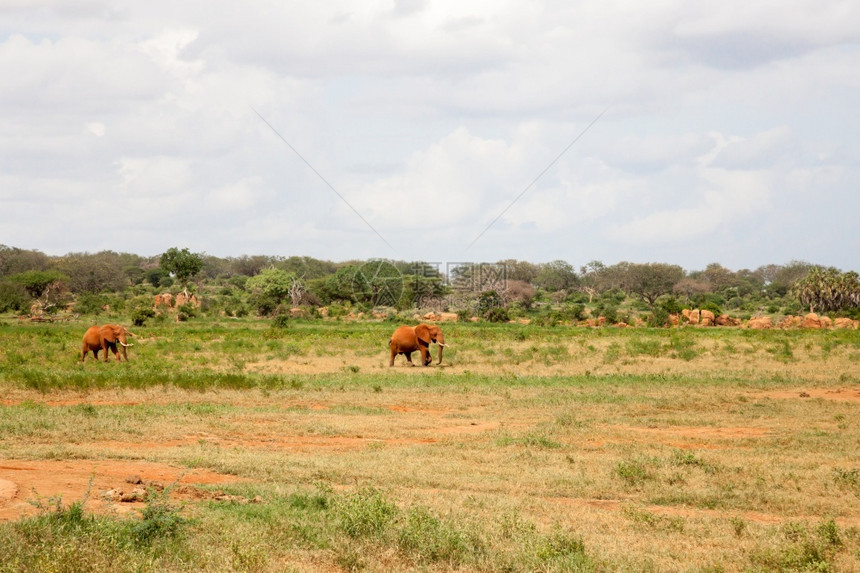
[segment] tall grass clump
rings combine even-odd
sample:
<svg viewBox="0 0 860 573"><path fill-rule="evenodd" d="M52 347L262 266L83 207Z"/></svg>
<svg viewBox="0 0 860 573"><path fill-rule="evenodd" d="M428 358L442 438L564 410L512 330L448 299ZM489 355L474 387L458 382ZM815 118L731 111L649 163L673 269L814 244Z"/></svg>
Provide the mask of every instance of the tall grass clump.
<svg viewBox="0 0 860 573"><path fill-rule="evenodd" d="M760 567L756 570L795 572L815 571L824 572L835 571L833 561L842 544L839 529L835 522L831 519L821 523L815 528L810 528L809 525L792 522L787 523L780 528L772 544L754 551L751 555L752 565Z"/></svg>
<svg viewBox="0 0 860 573"><path fill-rule="evenodd" d="M0 573L26 571L138 571L153 572L171 569L174 562L192 565L195 561L193 552L182 543L182 535L187 521L178 515L178 509L168 505L159 497L144 509L141 519L92 514L85 512L84 507L88 497L65 506L60 496L44 500L38 499L33 503L39 511L37 515L12 522L0 524L0 546L2 553L0 560Z"/></svg>

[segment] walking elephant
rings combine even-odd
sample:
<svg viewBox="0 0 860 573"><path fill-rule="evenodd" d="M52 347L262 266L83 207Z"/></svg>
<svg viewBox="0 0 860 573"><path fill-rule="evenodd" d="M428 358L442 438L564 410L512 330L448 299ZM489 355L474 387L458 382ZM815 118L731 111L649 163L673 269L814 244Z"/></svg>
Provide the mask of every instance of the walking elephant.
<svg viewBox="0 0 860 573"><path fill-rule="evenodd" d="M443 351L445 344L443 333L437 325L420 324L416 327L401 326L396 329L389 340L390 352L390 367L394 365L395 357L399 354L404 354L410 366L414 366L411 359L411 355L415 350L419 350L421 354L421 362L423 366L428 366L432 361L429 349L431 341L437 343L439 347L438 356L438 364L441 364Z"/></svg>
<svg viewBox="0 0 860 573"><path fill-rule="evenodd" d="M126 348L134 344L126 344L127 336L136 336L121 325L111 324L100 326L96 325L89 328L84 335L82 340L81 361L84 361L88 352L92 351L95 360L98 361L98 354L99 350L104 350L104 362L108 362L110 349L116 357L117 361L128 360ZM121 357L116 344L119 343L121 351Z"/></svg>

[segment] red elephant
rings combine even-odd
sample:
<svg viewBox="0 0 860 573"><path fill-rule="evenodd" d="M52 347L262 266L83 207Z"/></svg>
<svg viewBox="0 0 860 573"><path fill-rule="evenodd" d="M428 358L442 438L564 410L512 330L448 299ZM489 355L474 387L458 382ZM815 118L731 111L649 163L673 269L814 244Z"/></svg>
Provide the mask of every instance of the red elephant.
<svg viewBox="0 0 860 573"><path fill-rule="evenodd" d="M441 364L443 351L445 344L443 333L437 325L419 324L417 327L401 326L396 329L389 341L390 351L390 362L389 366L393 366L395 358L398 354L404 354L410 366L414 366L411 359L411 353L418 349L421 354L421 361L423 366L428 366L432 361L428 345L432 342L439 344L438 359L438 364Z"/></svg>
<svg viewBox="0 0 860 573"><path fill-rule="evenodd" d="M119 362L124 358L126 362L128 359L126 348L133 345L126 343L126 336L136 336L121 325L112 324L108 324L103 326L96 325L89 328L84 335L82 340L81 361L84 361L88 352L92 351L95 360L98 361L98 354L99 350L104 350L104 362L108 362L109 356L108 350L112 351ZM122 354L122 358L119 353L117 347L119 342Z"/></svg>

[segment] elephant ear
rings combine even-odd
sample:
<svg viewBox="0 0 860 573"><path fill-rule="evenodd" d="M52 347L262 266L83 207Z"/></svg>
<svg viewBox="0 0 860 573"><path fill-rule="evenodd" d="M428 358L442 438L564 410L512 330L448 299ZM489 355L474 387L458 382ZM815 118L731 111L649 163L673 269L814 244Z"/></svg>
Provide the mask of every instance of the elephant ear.
<svg viewBox="0 0 860 573"><path fill-rule="evenodd" d="M415 333L417 338L420 345L425 346L429 346L431 340L430 327L425 324L421 324L415 327Z"/></svg>

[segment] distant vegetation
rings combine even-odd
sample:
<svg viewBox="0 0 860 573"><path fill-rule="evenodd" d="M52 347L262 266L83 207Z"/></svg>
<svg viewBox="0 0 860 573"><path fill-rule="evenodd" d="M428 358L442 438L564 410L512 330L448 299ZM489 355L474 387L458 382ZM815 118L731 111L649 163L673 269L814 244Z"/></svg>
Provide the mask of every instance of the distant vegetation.
<svg viewBox="0 0 860 573"><path fill-rule="evenodd" d="M153 296L164 293L195 295L195 304L183 303L180 320L203 316L286 318L292 316L375 316L379 318L409 318L429 312L451 312L463 317L496 322L525 319L544 325L571 323L601 316L611 323L622 322L664 326L685 308L706 310L743 319L755 316L799 315L812 311L836 317L860 318L860 278L857 273L798 261L735 271L713 262L701 270L687 270L672 264L621 262L610 266L594 260L578 268L564 261L535 264L511 259L488 263L449 266L419 261L349 261L337 263L308 257L248 256L221 258L174 247L154 258L110 251L49 256L38 251L0 245L0 312L56 319L63 316L111 314L140 324L165 317L153 307Z"/></svg>

